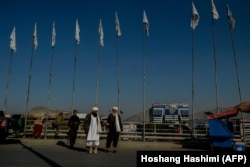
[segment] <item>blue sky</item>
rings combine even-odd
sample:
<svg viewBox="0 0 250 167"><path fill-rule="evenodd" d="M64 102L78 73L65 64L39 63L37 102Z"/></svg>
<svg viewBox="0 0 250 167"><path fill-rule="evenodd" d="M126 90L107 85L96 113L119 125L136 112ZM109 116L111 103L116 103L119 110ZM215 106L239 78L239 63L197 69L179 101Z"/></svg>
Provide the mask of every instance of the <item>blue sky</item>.
<svg viewBox="0 0 250 167"><path fill-rule="evenodd" d="M142 111L143 103L143 33L142 15L145 8L150 26L149 30L150 36L145 38L146 68L146 107L155 102L168 103L191 103L192 65L192 30L190 26L191 10L191 0L177 0L173 1L159 0L109 0L103 1L99 0L58 0L48 1L11 0L0 2L0 61L1 69L0 74L1 78L0 85L0 105L3 109L4 103L10 54L9 38L14 25L16 28L17 52L13 54L7 108L8 113L25 113L30 58L32 51L32 37L34 29L34 22L37 22L38 46L34 53L29 105L29 109L38 106L47 106L48 96L49 69L51 53L51 40L52 22L55 21L57 38L54 50L54 59L50 101L50 108L71 110L73 75L73 63L75 44L75 22L77 17L80 27L80 33L81 41L77 48L77 75L75 89L75 107L81 112L87 113L95 105L96 87L97 59L99 43L98 27L100 18L102 18L104 33L104 46L100 51L100 64L98 105L101 114L107 114L110 107L117 105L117 82L115 20L115 14L117 10L122 34L118 40L118 47L120 63L120 103L125 117ZM249 11L250 1L246 0L214 0L220 18L215 23L215 38L217 62L219 99L218 100L219 107L233 106L239 103L239 98L236 74L235 70L232 45L226 12L226 3L228 2L236 22L233 34L235 44L238 67L242 97L242 101L248 101L250 97L250 79L249 75L250 49L250 15ZM216 107L213 53L211 5L210 0L193 0L200 16L200 21L194 32L194 111L210 110Z"/></svg>

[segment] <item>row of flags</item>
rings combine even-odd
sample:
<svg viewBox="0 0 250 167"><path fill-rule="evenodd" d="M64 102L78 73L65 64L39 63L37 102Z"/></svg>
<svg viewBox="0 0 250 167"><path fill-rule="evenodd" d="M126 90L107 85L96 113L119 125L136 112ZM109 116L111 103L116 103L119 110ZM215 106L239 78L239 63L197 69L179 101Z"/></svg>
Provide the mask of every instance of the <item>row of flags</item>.
<svg viewBox="0 0 250 167"><path fill-rule="evenodd" d="M200 18L199 14L193 2L192 3L192 9L191 24L191 28L194 30L198 25ZM232 13L228 4L227 5L227 15L229 23L230 28L231 32L234 29L235 25L235 20L233 17ZM16 37L15 26L10 36L10 49L15 52L16 52ZM99 43L103 48L104 44L104 36L102 24L102 20L100 19L98 32L100 37L99 42ZM145 10L143 12L143 19L142 21L144 25L146 35L149 36L149 23ZM121 32L119 20L117 12L115 12L116 37L120 37L121 36ZM80 27L78 21L78 19L76 19L76 23L75 38L76 44L80 44ZM214 0L211 0L212 12L212 16L215 20L219 19L219 15L215 5ZM37 27L35 22L34 28L33 41L33 45L34 49L36 49L38 45L37 31ZM56 42L56 37L55 22L53 22L52 33L52 37L51 46L54 47Z"/></svg>
<svg viewBox="0 0 250 167"><path fill-rule="evenodd" d="M16 52L16 32L15 25L10 36L10 49L14 52ZM99 43L103 48L104 44L104 34L102 24L102 20L100 19L98 32L100 37L99 42ZM80 27L78 21L78 17L76 20L75 36L75 40L76 44L80 44ZM148 37L149 35L149 23L146 14L145 9L143 12L143 19L142 21L145 26L145 31ZM35 21L34 27L33 40L33 48L36 49L38 45L37 26ZM115 20L116 28L115 26L116 32L116 37L117 37L121 36L121 32L118 15L117 16L117 11L115 14ZM52 29L52 33L51 46L54 47L56 43L56 33L55 22L53 22Z"/></svg>
<svg viewBox="0 0 250 167"><path fill-rule="evenodd" d="M200 19L199 13L198 12L193 2L192 3L192 11L191 24L191 28L194 30L198 24ZM229 23L230 28L231 32L234 28L235 26L235 19L233 17L232 13L230 9L229 4L227 4L227 15ZM219 20L219 15L214 2L215 1L211 0L212 11L212 15L213 19L217 20L218 18Z"/></svg>

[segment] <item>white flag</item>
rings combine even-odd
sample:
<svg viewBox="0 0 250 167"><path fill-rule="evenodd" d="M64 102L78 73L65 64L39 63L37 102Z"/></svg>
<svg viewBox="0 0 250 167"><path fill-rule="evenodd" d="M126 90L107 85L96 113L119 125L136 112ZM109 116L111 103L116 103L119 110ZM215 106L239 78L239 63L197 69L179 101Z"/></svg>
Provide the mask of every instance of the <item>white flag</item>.
<svg viewBox="0 0 250 167"><path fill-rule="evenodd" d="M213 0L211 0L212 10L213 19L217 19L215 20L219 19L219 15L217 11L216 7Z"/></svg>
<svg viewBox="0 0 250 167"><path fill-rule="evenodd" d="M15 52L16 52L16 38L15 25L10 36L10 49Z"/></svg>
<svg viewBox="0 0 250 167"><path fill-rule="evenodd" d="M77 44L80 44L80 33L79 35L80 31L80 28L78 23L78 19L76 19L76 26L75 35L75 39Z"/></svg>
<svg viewBox="0 0 250 167"><path fill-rule="evenodd" d="M116 35L117 37L121 36L121 33L119 21L118 16L116 11L115 15L116 29Z"/></svg>
<svg viewBox="0 0 250 167"><path fill-rule="evenodd" d="M147 36L149 36L149 24L146 14L145 9L143 12L143 23L145 26L145 28Z"/></svg>
<svg viewBox="0 0 250 167"><path fill-rule="evenodd" d="M100 19L99 27L98 31L100 36L100 40L99 41L101 46L103 47L104 45L104 36L102 24L102 20Z"/></svg>
<svg viewBox="0 0 250 167"><path fill-rule="evenodd" d="M56 42L56 35L55 22L53 22L52 33L52 37L51 46L54 47Z"/></svg>
<svg viewBox="0 0 250 167"><path fill-rule="evenodd" d="M235 26L235 20L232 15L232 13L230 9L228 3L227 5L227 14L230 27L231 32L234 28Z"/></svg>
<svg viewBox="0 0 250 167"><path fill-rule="evenodd" d="M37 30L36 21L34 27L33 41L33 45L34 49L37 49L38 43Z"/></svg>
<svg viewBox="0 0 250 167"><path fill-rule="evenodd" d="M193 2L192 3L192 11L191 24L191 28L194 30L198 24L200 19L199 13L197 11L195 6Z"/></svg>

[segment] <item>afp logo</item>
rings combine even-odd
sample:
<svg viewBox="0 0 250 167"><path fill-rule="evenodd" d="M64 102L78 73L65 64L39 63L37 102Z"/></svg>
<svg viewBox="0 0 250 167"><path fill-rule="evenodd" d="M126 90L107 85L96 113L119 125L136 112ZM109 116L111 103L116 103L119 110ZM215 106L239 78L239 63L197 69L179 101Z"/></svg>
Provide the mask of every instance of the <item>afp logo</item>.
<svg viewBox="0 0 250 167"><path fill-rule="evenodd" d="M242 164L246 164L247 160L246 155L238 155L232 154L234 155L224 155L222 156L222 160L223 164L230 163L236 163L234 162Z"/></svg>

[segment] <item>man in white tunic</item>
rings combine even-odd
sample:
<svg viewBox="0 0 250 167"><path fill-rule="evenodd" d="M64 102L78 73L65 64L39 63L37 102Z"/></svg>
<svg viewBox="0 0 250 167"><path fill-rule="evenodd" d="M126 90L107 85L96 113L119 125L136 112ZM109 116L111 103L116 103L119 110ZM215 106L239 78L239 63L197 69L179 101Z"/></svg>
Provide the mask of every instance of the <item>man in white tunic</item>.
<svg viewBox="0 0 250 167"><path fill-rule="evenodd" d="M102 132L100 118L98 114L98 110L100 110L96 107L93 107L91 112L86 116L85 121L84 128L85 126L86 140L86 144L88 148L89 146L89 153L92 154L92 153L97 154L98 150L99 142L100 132Z"/></svg>

